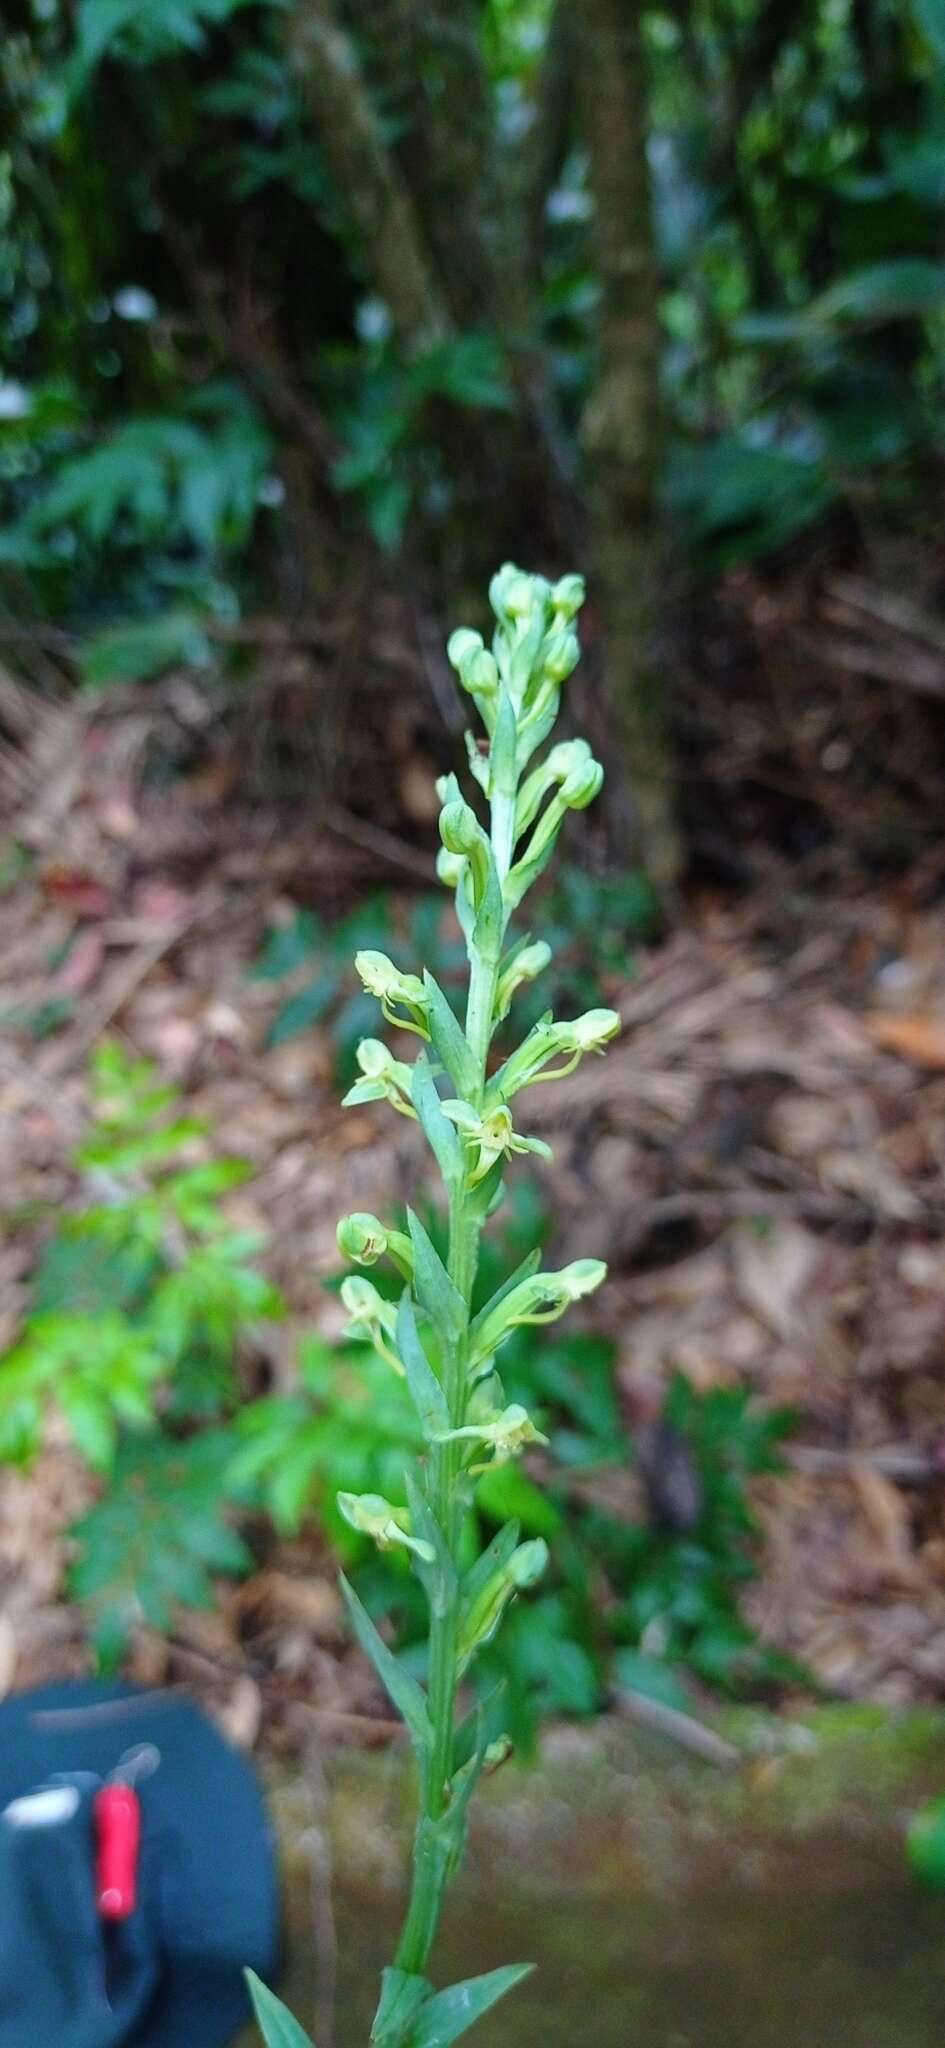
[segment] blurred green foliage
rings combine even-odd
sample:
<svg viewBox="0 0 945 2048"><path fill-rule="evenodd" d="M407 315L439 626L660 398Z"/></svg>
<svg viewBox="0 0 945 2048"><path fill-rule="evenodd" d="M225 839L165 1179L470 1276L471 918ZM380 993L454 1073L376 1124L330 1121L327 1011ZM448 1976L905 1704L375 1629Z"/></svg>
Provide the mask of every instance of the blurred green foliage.
<svg viewBox="0 0 945 2048"><path fill-rule="evenodd" d="M81 1185L75 1209L58 1217L37 1261L20 1337L0 1362L0 1461L29 1464L54 1428L64 1429L97 1478L98 1497L75 1526L69 1591L86 1609L100 1661L114 1667L138 1623L170 1633L179 1608L212 1606L215 1578L253 1569L252 1531L269 1521L285 1537L315 1525L344 1563L370 1610L392 1622L407 1664L421 1654L425 1631L418 1586L397 1552L380 1555L337 1512L336 1494L378 1490L396 1503L419 1444L417 1417L402 1384L368 1345L305 1337L290 1391L248 1395L241 1361L253 1359L255 1334L285 1306L259 1265L260 1240L227 1221L226 1196L248 1177L243 1161L219 1155L206 1125L181 1114L179 1095L150 1066L108 1041L93 1061L91 1126L74 1159ZM526 1404L551 1438L541 1485L512 1463L483 1474L475 1507L485 1539L512 1516L552 1549L551 1582L512 1612L503 1636L483 1654L482 1685L506 1687L515 1738L527 1747L543 1715L594 1713L616 1682L684 1705L686 1672L733 1694L778 1682L786 1668L754 1639L739 1612L738 1591L756 1568L758 1536L746 1493L753 1474L774 1469L787 1417L760 1412L743 1391L720 1390L700 1397L681 1376L671 1382L661 1423L692 1467L696 1510L685 1530L662 1527L636 1503L614 1510L606 1481L630 1473L644 1456L618 1400L611 1340L580 1329L554 1338L524 1327L506 1346L508 1395ZM519 1187L504 1236L485 1240L480 1285L485 1300L524 1252L548 1237L548 1222L532 1189ZM265 957L276 968L293 964L291 925L271 938ZM377 1271L376 1284L396 1294L396 1280Z"/></svg>
<svg viewBox="0 0 945 2048"><path fill-rule="evenodd" d="M0 63L0 424L0 599L38 621L54 619L76 636L90 682L150 674L181 661L209 667L235 660L222 629L285 589L300 511L292 463L309 435L333 490L392 548L409 522L447 519L460 486L456 426L477 439L476 416L523 417L523 366L529 364L558 421L558 462L580 476L579 420L595 375L594 316L598 298L585 153L571 96L555 93L556 50L568 59L571 0L486 0L475 17L490 103L490 162L482 161L482 190L520 194L515 261L529 287L504 319L486 302L453 332L406 345L366 276L364 258L291 55L292 10L276 0L14 0ZM945 37L936 0L809 0L787 11L758 0L700 0L688 9L654 4L645 14L654 231L661 269L667 506L695 561L715 566L775 549L830 512L920 520L942 440L945 284L939 221L945 188ZM353 3L338 10L361 65L383 144L400 167L422 152L444 83L435 35L409 117L398 101L399 32L376 35ZM473 246L474 223L456 204L455 247Z"/></svg>

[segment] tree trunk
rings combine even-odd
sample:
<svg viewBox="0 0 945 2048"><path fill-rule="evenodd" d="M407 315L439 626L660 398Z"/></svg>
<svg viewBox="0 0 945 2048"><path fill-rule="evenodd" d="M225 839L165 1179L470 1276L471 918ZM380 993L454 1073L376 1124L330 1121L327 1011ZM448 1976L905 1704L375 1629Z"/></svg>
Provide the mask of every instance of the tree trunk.
<svg viewBox="0 0 945 2048"><path fill-rule="evenodd" d="M444 300L457 327L508 332L510 307L508 208L499 169L491 86L485 59L477 0L359 0L347 0L348 23L361 51L365 76L394 127L393 153L402 170Z"/></svg>
<svg viewBox="0 0 945 2048"><path fill-rule="evenodd" d="M444 337L451 325L426 253L412 199L375 114L353 44L339 22L331 0L301 0L291 13L289 32L293 60L303 99L310 109L319 140L361 246L364 269L387 306L397 335L408 350L421 348Z"/></svg>
<svg viewBox="0 0 945 2048"><path fill-rule="evenodd" d="M608 697L634 812L631 847L659 889L670 897L681 872L681 847L674 816L674 782L663 685L652 650L658 558L654 497L660 408L657 283L646 150L646 86L638 0L579 0L583 23L583 101L601 289L598 338L599 369L581 427L586 464L591 545L590 570L603 616Z"/></svg>

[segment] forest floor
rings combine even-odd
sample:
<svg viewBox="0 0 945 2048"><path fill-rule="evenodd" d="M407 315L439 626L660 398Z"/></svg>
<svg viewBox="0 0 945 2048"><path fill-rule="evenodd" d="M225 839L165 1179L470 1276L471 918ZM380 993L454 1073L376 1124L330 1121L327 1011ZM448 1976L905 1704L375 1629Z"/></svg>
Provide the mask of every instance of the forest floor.
<svg viewBox="0 0 945 2048"><path fill-rule="evenodd" d="M765 1536L763 1570L748 1599L761 1634L802 1660L832 1694L893 1704L945 1697L945 964L940 913L919 870L893 883L838 882L817 858L775 862L749 891L696 890L672 936L636 956L632 974L602 992L620 1010L625 1031L610 1056L529 1100L533 1126L556 1145L549 1201L560 1221L554 1248L562 1260L593 1252L611 1263L599 1320L617 1339L619 1384L629 1403L681 1368L699 1389L737 1381L798 1415L784 1473L758 1487ZM232 1214L268 1235L267 1266L288 1297L290 1317L267 1335L263 1370L270 1386L289 1386L300 1329L338 1330L339 1306L322 1281L337 1270L335 1219L345 1209L385 1210L421 1170L414 1131L404 1122L340 1110L327 1025L267 1050L267 1031L285 990L250 975L267 931L302 901L330 914L381 881L406 898L433 875L427 852L336 811L318 829L245 796L224 756L160 782L161 722L182 716L180 692L174 710L118 700L44 713L20 788L0 896L0 1097L5 1213L16 1220L0 1250L0 1347L14 1339L45 1218L76 1197L69 1155L84 1124L88 1052L105 1031L115 1032L184 1085L188 1110L210 1120L225 1149L251 1161L255 1178L231 1198ZM344 1656L332 1562L308 1539L272 1548L258 1577L224 1593L217 1615L186 1617L170 1645L142 1634L133 1647L132 1676L206 1687L245 1741L293 1695L311 1701L329 1729L357 1732L376 1703L372 1680ZM0 1689L85 1666L81 1624L61 1598L69 1522L89 1496L89 1482L66 1450L53 1443L33 1473L0 1478ZM413 819L432 809L432 775L414 763Z"/></svg>

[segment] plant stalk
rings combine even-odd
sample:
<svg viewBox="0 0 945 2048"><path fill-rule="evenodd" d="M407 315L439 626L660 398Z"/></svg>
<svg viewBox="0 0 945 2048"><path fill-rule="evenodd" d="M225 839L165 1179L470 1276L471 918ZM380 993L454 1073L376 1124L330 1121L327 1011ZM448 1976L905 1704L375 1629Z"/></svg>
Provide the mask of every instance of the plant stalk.
<svg viewBox="0 0 945 2048"><path fill-rule="evenodd" d="M461 1464L461 1446L452 1443L433 1446L431 1503L455 1568L452 1595L441 1612L431 1612L427 1704L434 1736L420 1789L420 1810L415 1837L411 1894L396 1957L398 1968L422 1975L434 1941L450 1873L431 1839L431 1827L441 1818L448 1803L453 1764L459 1606L458 1550L461 1532L462 1504L457 1483ZM445 1363L444 1386L453 1427L462 1427L466 1419L466 1352L472 1297L478 1263L480 1224L461 1188L450 1205L447 1270L466 1306L464 1331ZM482 1103L492 1034L499 963L474 954L471 965L466 1030L477 1068L476 1107Z"/></svg>

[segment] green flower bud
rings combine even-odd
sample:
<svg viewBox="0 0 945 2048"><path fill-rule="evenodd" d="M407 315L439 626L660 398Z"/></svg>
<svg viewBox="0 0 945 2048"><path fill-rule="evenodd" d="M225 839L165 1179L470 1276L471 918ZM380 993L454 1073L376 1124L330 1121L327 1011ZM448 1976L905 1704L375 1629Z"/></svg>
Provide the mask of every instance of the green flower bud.
<svg viewBox="0 0 945 2048"><path fill-rule="evenodd" d="M541 1081L561 1079L572 1073L586 1053L603 1051L605 1045L620 1032L620 1018L614 1010L598 1009L587 1013L572 1022L558 1023L548 1017L535 1025L518 1048L491 1079L486 1094L486 1106L493 1102L506 1102L520 1090ZM552 1062L565 1055L565 1064L552 1067Z"/></svg>
<svg viewBox="0 0 945 2048"><path fill-rule="evenodd" d="M574 618L584 603L586 591L584 577L573 572L562 577L551 587L550 600L554 611L559 617L569 621Z"/></svg>
<svg viewBox="0 0 945 2048"><path fill-rule="evenodd" d="M606 1277L607 1269L605 1262L592 1258L584 1258L572 1262L554 1276L567 1303L572 1303L595 1291Z"/></svg>
<svg viewBox="0 0 945 2048"><path fill-rule="evenodd" d="M497 989L496 1006L497 1016L500 1020L506 1016L515 993L520 987L535 980L548 966L552 958L551 949L545 941L538 941L522 948L507 968L501 973Z"/></svg>
<svg viewBox="0 0 945 2048"><path fill-rule="evenodd" d="M494 877L494 859L490 843L470 806L459 796L447 801L440 814L439 829L443 845L448 855L465 857L469 864L470 893L474 910L478 913Z"/></svg>
<svg viewBox="0 0 945 2048"><path fill-rule="evenodd" d="M571 773L561 787L561 800L568 808L578 810L588 807L599 794L605 774L600 763L593 758Z"/></svg>
<svg viewBox="0 0 945 2048"><path fill-rule="evenodd" d="M436 870L438 879L450 888L457 888L463 876L465 862L464 857L453 854L441 847L436 859Z"/></svg>
<svg viewBox="0 0 945 2048"><path fill-rule="evenodd" d="M384 953L363 949L355 955L355 967L367 991L375 995L382 1001L394 1001L426 1006L426 999L423 981L415 975L402 973Z"/></svg>
<svg viewBox="0 0 945 2048"><path fill-rule="evenodd" d="M472 629L460 627L453 631L447 643L447 656L450 663L458 672L462 673L463 663L483 649L484 645L482 635Z"/></svg>
<svg viewBox="0 0 945 2048"><path fill-rule="evenodd" d="M363 949L355 955L355 965L366 990L380 1000L384 1015L388 1022L415 1031L424 1038L430 1037L427 1028L428 999L422 980L415 975L402 973L384 953Z"/></svg>
<svg viewBox="0 0 945 2048"><path fill-rule="evenodd" d="M343 1255L360 1264L373 1265L388 1250L388 1235L377 1217L368 1212L356 1212L340 1218L336 1233L337 1244Z"/></svg>
<svg viewBox="0 0 945 2048"><path fill-rule="evenodd" d="M536 610L543 613L550 597L551 587L546 578L521 571L513 564L506 562L492 579L489 590L490 603L500 622L517 622L530 619Z"/></svg>
<svg viewBox="0 0 945 2048"><path fill-rule="evenodd" d="M471 807L461 798L456 798L446 804L439 817L439 829L442 842L447 852L468 858L472 855L482 834L481 828Z"/></svg>
<svg viewBox="0 0 945 2048"><path fill-rule="evenodd" d="M584 738L575 738L556 744L549 752L545 765L557 782L561 784L593 758L589 743Z"/></svg>
<svg viewBox="0 0 945 2048"><path fill-rule="evenodd" d="M559 1042L561 1049L574 1050L581 1054L588 1052L602 1053L605 1045L619 1034L622 1023L618 1014L613 1009L599 1008L587 1012L571 1022L558 1027L560 1035Z"/></svg>
<svg viewBox="0 0 945 2048"><path fill-rule="evenodd" d="M498 668L493 654L483 648L465 663L462 672L462 679L465 687L475 696L490 697L496 695L498 688Z"/></svg>
<svg viewBox="0 0 945 2048"><path fill-rule="evenodd" d="M483 1771L485 1775L492 1775L508 1761L515 1749L510 1735L503 1734L487 1745L483 1754Z"/></svg>
<svg viewBox="0 0 945 2048"><path fill-rule="evenodd" d="M513 618L528 618L534 609L537 595L533 579L525 573L518 573L509 583L505 592L505 608L507 615Z"/></svg>
<svg viewBox="0 0 945 2048"><path fill-rule="evenodd" d="M555 1273L541 1272L521 1281L495 1306L488 1305L473 1322L470 1367L475 1371L491 1358L515 1328L557 1320L573 1302L595 1290L606 1276L607 1266L600 1260L582 1259Z"/></svg>
<svg viewBox="0 0 945 2048"><path fill-rule="evenodd" d="M526 1590L538 1582L547 1568L549 1555L547 1543L541 1537L524 1542L513 1552L507 1568L510 1579L517 1590Z"/></svg>
<svg viewBox="0 0 945 2048"><path fill-rule="evenodd" d="M479 1588L462 1615L457 1646L460 1672L465 1670L474 1652L492 1639L507 1608L516 1593L534 1585L547 1567L548 1549L543 1539L539 1538L518 1545L505 1565L493 1572ZM486 1420L487 1424L495 1419L494 1411Z"/></svg>
<svg viewBox="0 0 945 2048"><path fill-rule="evenodd" d="M576 634L572 631L564 631L551 636L545 645L543 664L545 675L556 684L562 684L573 671L580 659L580 645Z"/></svg>

